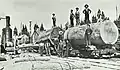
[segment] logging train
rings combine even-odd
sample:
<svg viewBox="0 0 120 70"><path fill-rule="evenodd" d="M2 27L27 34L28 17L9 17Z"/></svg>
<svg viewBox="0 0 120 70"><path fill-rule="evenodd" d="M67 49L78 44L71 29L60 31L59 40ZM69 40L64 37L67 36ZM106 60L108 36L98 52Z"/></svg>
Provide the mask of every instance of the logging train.
<svg viewBox="0 0 120 70"><path fill-rule="evenodd" d="M115 50L115 46L114 46L116 43L118 39L119 34L117 26L112 22L110 20L106 21L97 23L91 23L90 26L93 31L91 37L91 45L88 47L86 47L85 36L85 32L87 28L87 25L82 25L69 28L66 30L63 29L59 27L54 27L51 29L46 31L38 32L39 34L37 36L35 35L36 38L34 38L35 40L33 41L37 44L40 44L41 42L45 44L46 46L47 44L47 48L52 47L50 46L54 47L54 50L59 51L60 41L61 40L65 42L65 46L66 50L65 51L67 52L67 56L68 56L75 50L77 50L77 52L73 52L76 54L74 55L79 55L81 57L90 57L92 56L97 57L95 56L100 57L105 54L110 54L110 55L114 54ZM9 46L13 46L12 35L12 31L10 27L9 28L10 24L10 17L7 16L6 19L6 28L3 29L2 38L2 44L4 47ZM46 51L48 51L47 49ZM59 53L58 51L57 53Z"/></svg>
<svg viewBox="0 0 120 70"><path fill-rule="evenodd" d="M71 45L73 49L75 49L79 50L79 51L82 57L83 56L90 56L91 58L91 55L99 57L105 54L114 54L115 50L116 49L112 49L115 48L115 44L118 38L119 34L118 29L116 25L110 21L104 21L106 22L102 22L91 24L91 28L93 31L92 35L91 36L91 46L87 47L86 48L85 39L85 31L87 27L87 25L78 26L78 27L69 28L69 29L65 31L64 35L64 39L67 39Z"/></svg>
<svg viewBox="0 0 120 70"><path fill-rule="evenodd" d="M106 22L92 23L90 24L91 28L93 31L92 35L91 36L91 45L88 47L86 47L85 38L85 30L87 29L87 25L84 25L72 27L64 31L65 30L61 30L63 31L63 40L66 41L66 50L68 53L68 57L73 51L74 50L78 50L77 54L75 54L76 52L73 53L76 55L80 54L78 55L81 57L102 57L102 56L107 54L111 55L114 54L115 50L115 44L118 38L119 34L117 26L112 22L110 21L104 21ZM62 31L56 28L53 28L52 33L51 31L49 35L48 33L48 37L46 34L40 37L42 38L39 38L39 42L41 40L45 41L46 39L50 39L49 43L50 42L55 43L55 41L53 41L54 39L59 37L59 31ZM56 44L56 45L60 45L58 44L60 43Z"/></svg>

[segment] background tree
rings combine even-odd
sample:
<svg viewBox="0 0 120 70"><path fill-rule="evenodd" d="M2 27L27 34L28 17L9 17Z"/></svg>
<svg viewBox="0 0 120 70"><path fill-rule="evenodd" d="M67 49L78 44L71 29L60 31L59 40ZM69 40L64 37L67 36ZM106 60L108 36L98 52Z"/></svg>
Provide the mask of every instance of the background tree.
<svg viewBox="0 0 120 70"><path fill-rule="evenodd" d="M101 15L101 10L99 9L98 8L97 17L99 19Z"/></svg>
<svg viewBox="0 0 120 70"><path fill-rule="evenodd" d="M26 24L25 27L23 24L22 34L24 34L28 36L29 36L29 32L28 32Z"/></svg>
<svg viewBox="0 0 120 70"><path fill-rule="evenodd" d="M69 26L69 23L67 21L65 24L65 30L67 30Z"/></svg>
<svg viewBox="0 0 120 70"><path fill-rule="evenodd" d="M62 24L60 24L60 28L62 29Z"/></svg>
<svg viewBox="0 0 120 70"><path fill-rule="evenodd" d="M105 15L103 11L102 10L101 19L105 20L103 19L105 19Z"/></svg>
<svg viewBox="0 0 120 70"><path fill-rule="evenodd" d="M38 30L36 29L40 27L36 24L34 26L34 31Z"/></svg>
<svg viewBox="0 0 120 70"><path fill-rule="evenodd" d="M40 29L40 31L44 31L45 30L43 26L43 24L41 24Z"/></svg>
<svg viewBox="0 0 120 70"><path fill-rule="evenodd" d="M96 16L93 15L92 18L92 23L97 23L97 19Z"/></svg>
<svg viewBox="0 0 120 70"><path fill-rule="evenodd" d="M25 24L25 32L28 32L27 27Z"/></svg>
<svg viewBox="0 0 120 70"><path fill-rule="evenodd" d="M18 35L18 32L16 26L14 29L14 35Z"/></svg>
<svg viewBox="0 0 120 70"><path fill-rule="evenodd" d="M120 20L120 16L119 14L118 20Z"/></svg>

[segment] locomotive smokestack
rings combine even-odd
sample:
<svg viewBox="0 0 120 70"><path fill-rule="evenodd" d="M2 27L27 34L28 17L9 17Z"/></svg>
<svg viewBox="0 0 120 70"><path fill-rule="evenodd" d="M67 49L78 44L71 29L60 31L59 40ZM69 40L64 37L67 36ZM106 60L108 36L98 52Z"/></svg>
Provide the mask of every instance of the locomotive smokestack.
<svg viewBox="0 0 120 70"><path fill-rule="evenodd" d="M10 25L10 16L6 16L6 27L9 27Z"/></svg>

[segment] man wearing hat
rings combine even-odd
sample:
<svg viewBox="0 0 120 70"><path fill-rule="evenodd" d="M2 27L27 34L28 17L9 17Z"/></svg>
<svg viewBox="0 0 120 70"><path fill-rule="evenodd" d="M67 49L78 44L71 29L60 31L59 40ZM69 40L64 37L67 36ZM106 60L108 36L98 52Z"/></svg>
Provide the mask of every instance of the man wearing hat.
<svg viewBox="0 0 120 70"><path fill-rule="evenodd" d="M52 15L54 16L52 17L53 23L54 28L56 25L56 18L54 13Z"/></svg>
<svg viewBox="0 0 120 70"><path fill-rule="evenodd" d="M80 17L79 8L77 6L75 14L76 24L77 25L79 25L80 21Z"/></svg>
<svg viewBox="0 0 120 70"><path fill-rule="evenodd" d="M90 25L88 23L87 28L85 32L85 36L86 46L89 47L87 46L91 45L91 35L93 31L90 27Z"/></svg>
<svg viewBox="0 0 120 70"><path fill-rule="evenodd" d="M83 10L83 12L85 15L85 23L89 24L88 23L90 22L89 17L90 12L91 14L91 10L87 7L90 7L86 4L84 7L86 8Z"/></svg>
<svg viewBox="0 0 120 70"><path fill-rule="evenodd" d="M74 25L74 17L75 17L72 9L71 8L70 19L71 27L75 26Z"/></svg>

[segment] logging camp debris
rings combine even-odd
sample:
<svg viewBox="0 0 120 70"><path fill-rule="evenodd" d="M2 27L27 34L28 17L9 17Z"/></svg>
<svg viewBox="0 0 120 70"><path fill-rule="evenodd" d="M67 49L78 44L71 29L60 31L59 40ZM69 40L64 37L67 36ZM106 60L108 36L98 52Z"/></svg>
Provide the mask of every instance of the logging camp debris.
<svg viewBox="0 0 120 70"><path fill-rule="evenodd" d="M56 51L55 53L57 53L57 48L55 48L59 46L59 41L60 39L62 40L63 39L64 31L62 28L59 27L54 27L51 29L46 31L39 31L37 32L38 33L38 38L34 39L35 42L35 44L41 44L41 43L44 43L44 46L43 47L45 48L43 50L40 50L43 51L42 53L45 51L47 55L50 55L51 53L50 53L50 50L53 52ZM54 50L51 50L54 49ZM52 48L50 49L50 48ZM43 50L44 50L44 51Z"/></svg>
<svg viewBox="0 0 120 70"><path fill-rule="evenodd" d="M58 38L59 37L59 33L60 31L64 32L64 30L59 27L53 27L52 29L45 31L39 31L38 33L39 35L37 41L36 39L36 43L43 41L49 40L52 41L52 44L54 42L55 43L53 40L54 38ZM50 40L50 39L51 39L51 40Z"/></svg>

